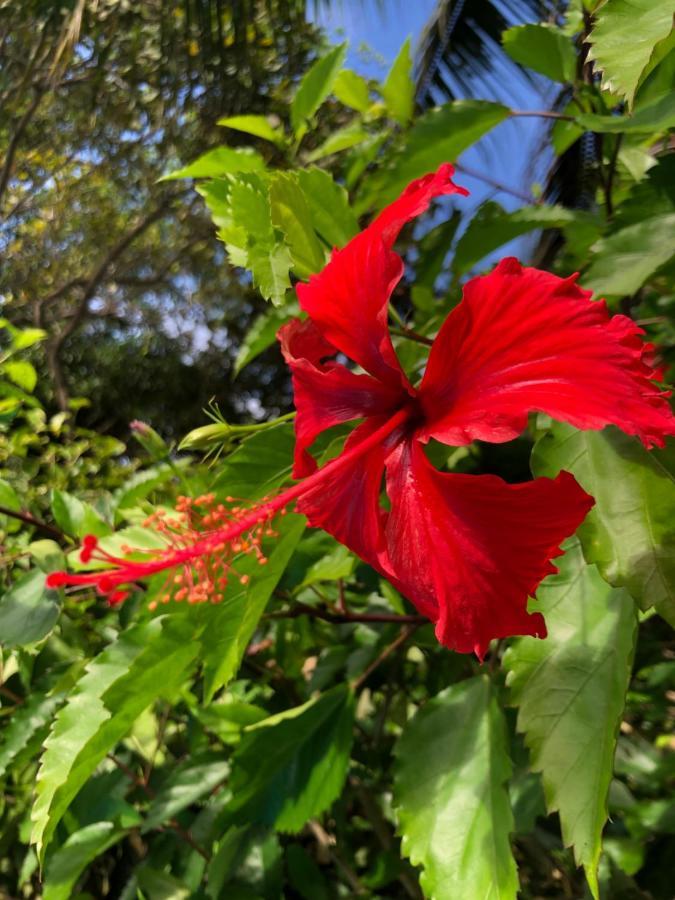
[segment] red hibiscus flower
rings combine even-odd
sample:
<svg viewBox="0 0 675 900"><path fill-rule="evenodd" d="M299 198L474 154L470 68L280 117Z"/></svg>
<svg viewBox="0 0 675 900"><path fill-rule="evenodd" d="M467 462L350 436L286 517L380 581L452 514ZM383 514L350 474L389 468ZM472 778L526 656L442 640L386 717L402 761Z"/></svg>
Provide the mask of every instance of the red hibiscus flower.
<svg viewBox="0 0 675 900"><path fill-rule="evenodd" d="M435 196L467 192L452 183L451 165L416 181L342 250L336 250L324 270L296 291L307 318L283 325L278 337L292 372L296 412L295 486L249 511L196 500L210 510L198 528L193 523L194 506L183 500L182 521L162 528L168 547L137 563L100 553L91 537L83 549L84 561L95 556L110 563L109 571L78 575L54 574L50 584L93 584L115 601L124 598L120 587L162 570L179 569L171 582L193 603L213 597L226 583L233 554L249 547L260 556L261 535L276 514L294 500L311 525L325 529L393 583L436 627L436 638L447 647L483 656L491 639L519 634L546 636L542 615L527 612L528 599L553 566L561 541L575 531L594 502L569 473L511 486L495 476L452 475L435 470L423 448L431 438L455 447L476 440L503 442L518 436L526 426L528 412L540 411L585 430L612 424L640 437L647 446L662 445L664 435L675 433L674 420L651 361L653 348L641 340L642 331L627 317L609 315L604 302L595 302L574 281L522 266L514 259L504 259L490 275L469 281L460 304L448 316L432 346L422 381L413 387L398 361L387 326L389 297L403 274L403 261L391 248L404 224L425 211ZM315 438L330 426L362 418L347 440L341 455L319 470L309 451ZM358 373L334 358L341 353L363 370ZM386 508L381 501L383 482L389 499Z"/></svg>

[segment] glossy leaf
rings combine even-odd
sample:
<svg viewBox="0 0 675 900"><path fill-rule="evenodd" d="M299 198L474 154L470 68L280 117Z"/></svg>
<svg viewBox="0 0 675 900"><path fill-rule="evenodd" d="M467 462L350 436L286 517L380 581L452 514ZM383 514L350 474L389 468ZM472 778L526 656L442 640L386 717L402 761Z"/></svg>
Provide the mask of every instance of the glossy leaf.
<svg viewBox="0 0 675 900"><path fill-rule="evenodd" d="M527 24L510 28L503 33L502 38L504 48L511 58L518 63L544 75L554 81L565 83L573 82L576 74L577 56L571 39L556 26L544 24Z"/></svg>
<svg viewBox="0 0 675 900"><path fill-rule="evenodd" d="M594 18L594 26L589 36L591 47L590 57L595 60L603 75L603 85L610 90L623 96L631 103L641 79L648 67L657 44L668 36L673 27L673 10L671 4L662 0L607 0L597 8ZM639 39L636 40L636 28L639 22Z"/></svg>
<svg viewBox="0 0 675 900"><path fill-rule="evenodd" d="M137 717L158 697L169 693L182 683L188 669L196 664L199 648L190 618L174 614L129 628L112 644L91 662L66 703L58 712L45 746L36 783L36 797L32 813L33 829L31 838L41 859L58 823L75 796L103 758L128 731Z"/></svg>
<svg viewBox="0 0 675 900"><path fill-rule="evenodd" d="M204 692L205 702L209 702L219 688L227 684L236 673L266 606L284 571L296 547L305 528L305 518L294 514L286 517L283 526L279 526L280 535L275 540L266 565L260 567L254 557L245 556L237 563L236 570L239 575L247 575L251 580L245 587L232 578L220 604L202 608L202 619L204 623L202 659L204 670Z"/></svg>
<svg viewBox="0 0 675 900"><path fill-rule="evenodd" d="M672 238L675 228L675 213L644 219L640 222L614 232L596 244L590 266L583 275L584 286L593 290L597 296L613 295L618 296L632 295L663 265L675 256L675 244Z"/></svg>
<svg viewBox="0 0 675 900"><path fill-rule="evenodd" d="M298 832L309 819L326 811L340 793L347 773L352 737L354 702L351 692L347 687L339 686L304 704L270 717L246 730L234 755L231 785L233 797L229 807L238 820L270 825L280 831Z"/></svg>
<svg viewBox="0 0 675 900"><path fill-rule="evenodd" d="M320 235L330 248L344 246L359 230L358 221L350 206L347 193L343 187L335 182L329 173L316 167L311 167L297 171L298 178L310 208L310 212L315 230Z"/></svg>
<svg viewBox="0 0 675 900"><path fill-rule="evenodd" d="M459 897L479 897L485 900L515 900L518 890L518 878L509 840L514 825L506 784L511 772L504 721L489 681L485 676L462 681L448 688L426 703L407 725L396 747L394 802L398 815L403 853L424 870L420 880L428 900L455 900Z"/></svg>
<svg viewBox="0 0 675 900"><path fill-rule="evenodd" d="M283 147L286 141L283 131L280 128L273 126L265 116L259 115L238 115L219 119L217 124L231 129L258 137L276 144Z"/></svg>
<svg viewBox="0 0 675 900"><path fill-rule="evenodd" d="M675 534L672 529L675 518L675 446L671 443L667 449L647 451L638 440L610 427L602 431L578 431L567 425L555 423L533 448L532 467L535 475L554 476L562 469L572 472L581 485L595 498L596 503L578 532L586 559L596 564L604 578L612 585L625 587L644 610L653 605L675 627Z"/></svg>
<svg viewBox="0 0 675 900"><path fill-rule="evenodd" d="M382 86L382 94L389 113L400 125L407 125L412 117L414 109L415 86L413 78L413 69L410 38L407 38L400 50Z"/></svg>
<svg viewBox="0 0 675 900"><path fill-rule="evenodd" d="M210 178L230 174L260 171L264 169L265 163L262 157L255 151L249 148L240 148L218 147L207 152L190 164L164 176L161 180L175 180L185 178Z"/></svg>
<svg viewBox="0 0 675 900"><path fill-rule="evenodd" d="M459 100L433 109L421 116L405 136L401 148L394 155L388 167L383 167L366 185L364 197L358 205L367 208L372 205L379 209L396 198L410 181L436 169L442 163L455 161L459 155L509 115L509 110L500 104L487 101L473 100Z"/></svg>
<svg viewBox="0 0 675 900"><path fill-rule="evenodd" d="M601 849L601 834L607 818L607 796L612 775L616 741L631 670L637 621L633 604L628 592L607 586L594 566L587 566L578 543L573 541L559 564L559 574L549 577L538 590L536 608L544 614L549 634L545 641L527 637L516 639L504 658L513 705L518 705L518 727L530 749L532 770L541 772L548 809L559 811L564 843L573 847L577 862L583 865L594 896L598 896L597 870Z"/></svg>
<svg viewBox="0 0 675 900"><path fill-rule="evenodd" d="M333 48L326 54L315 62L303 78L291 103L290 113L293 130L298 134L303 127L313 116L330 93L336 78L342 66L348 45L343 44Z"/></svg>
<svg viewBox="0 0 675 900"><path fill-rule="evenodd" d="M15 647L27 645L41 640L49 634L57 620L60 612L58 592L45 589L45 573L39 569L34 569L19 578L0 598L0 647Z"/></svg>

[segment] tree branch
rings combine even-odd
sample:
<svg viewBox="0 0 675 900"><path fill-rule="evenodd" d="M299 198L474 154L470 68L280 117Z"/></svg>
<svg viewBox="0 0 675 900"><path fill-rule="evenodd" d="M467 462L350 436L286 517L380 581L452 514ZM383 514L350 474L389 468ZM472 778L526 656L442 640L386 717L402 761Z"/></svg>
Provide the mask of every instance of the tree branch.
<svg viewBox="0 0 675 900"><path fill-rule="evenodd" d="M428 621L424 616L416 615L405 615L382 613L361 613L346 611L334 611L319 607L314 607L298 601L291 608L277 611L266 614L265 619L297 618L304 615L334 624L360 623L405 624L418 626Z"/></svg>
<svg viewBox="0 0 675 900"><path fill-rule="evenodd" d="M43 88L37 88L33 100L20 119L8 145L4 162L0 174L0 203L7 188L11 175L19 143L28 125L35 114L45 92Z"/></svg>
<svg viewBox="0 0 675 900"><path fill-rule="evenodd" d="M64 534L61 530L39 519L28 512L16 511L0 505L0 514L23 522L59 540L63 540Z"/></svg>

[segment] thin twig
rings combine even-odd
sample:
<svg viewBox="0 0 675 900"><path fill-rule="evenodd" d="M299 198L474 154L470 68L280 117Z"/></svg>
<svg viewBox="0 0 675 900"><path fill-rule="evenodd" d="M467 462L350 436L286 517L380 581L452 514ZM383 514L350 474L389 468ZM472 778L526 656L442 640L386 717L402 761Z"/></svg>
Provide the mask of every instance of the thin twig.
<svg viewBox="0 0 675 900"><path fill-rule="evenodd" d="M354 691L358 691L364 684L370 676L391 654L404 645L421 623L416 623L410 625L400 632L396 639L386 646L376 659L373 661L359 677L352 682L352 687Z"/></svg>
<svg viewBox="0 0 675 900"><path fill-rule="evenodd" d="M433 346L433 340L407 327L397 328L392 326L390 329L390 333L428 346Z"/></svg>
<svg viewBox="0 0 675 900"><path fill-rule="evenodd" d="M425 617L418 615L405 615L382 613L360 613L348 611L343 612L330 610L320 607L315 607L297 601L293 606L287 609L275 611L265 615L266 619L296 618L305 615L335 624L362 623L378 623L407 624L418 626L427 621Z"/></svg>
<svg viewBox="0 0 675 900"><path fill-rule="evenodd" d="M16 519L34 527L60 540L64 539L64 533L58 528L47 523L27 512L12 510L4 506L0 505L0 514Z"/></svg>
<svg viewBox="0 0 675 900"><path fill-rule="evenodd" d="M482 181L497 190L510 195L528 204L534 204L541 202L526 193L510 187L478 170L474 169L463 164L455 163L455 169L459 172Z"/></svg>
<svg viewBox="0 0 675 900"><path fill-rule="evenodd" d="M343 860L335 848L335 839L327 833L321 824L315 820L308 821L308 827L314 836L324 856L331 860L342 873L354 893L358 896L362 896L370 893L359 880L358 876L350 866Z"/></svg>
<svg viewBox="0 0 675 900"><path fill-rule="evenodd" d="M575 121L575 117L550 110L517 110L511 109L509 114L513 117L527 117L546 118L569 121Z"/></svg>

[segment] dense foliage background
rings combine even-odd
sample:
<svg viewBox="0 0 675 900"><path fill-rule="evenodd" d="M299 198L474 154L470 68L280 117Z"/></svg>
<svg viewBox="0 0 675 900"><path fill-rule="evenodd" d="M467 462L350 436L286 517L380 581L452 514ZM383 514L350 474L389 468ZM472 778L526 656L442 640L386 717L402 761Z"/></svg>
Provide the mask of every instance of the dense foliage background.
<svg viewBox="0 0 675 900"><path fill-rule="evenodd" d="M330 46L298 2L0 1L0 301L0 589L0 896L153 898L516 897L671 898L675 764L675 500L673 447L651 452L614 429L582 433L538 415L517 442L431 449L439 467L518 480L568 469L596 499L596 506L537 595L550 636L495 642L484 664L441 648L396 591L333 539L289 513L268 542L269 563L212 606L155 605L161 579L112 610L93 594L45 590L45 573L78 563L75 550L85 533L95 533L109 550L148 543L147 514L206 491L254 500L288 482L293 445L291 386L274 341L277 328L298 311L292 284L314 272L412 179L455 159L496 194L479 205L446 197L398 242L408 265L390 312L397 350L409 374L421 372L432 337L469 275L486 270L513 239L534 263L562 275L581 270L581 283L644 326L672 377L675 234L675 45L672 4L658 0L552 3L440 3L413 60L408 42L381 83L346 68L346 46ZM519 148L504 137L536 118L547 125L540 156L551 163L541 183L503 185L490 160ZM542 109L526 110L508 90L524 82L549 101ZM328 459L345 438L339 431L322 449ZM478 145L472 168L461 154Z"/></svg>

